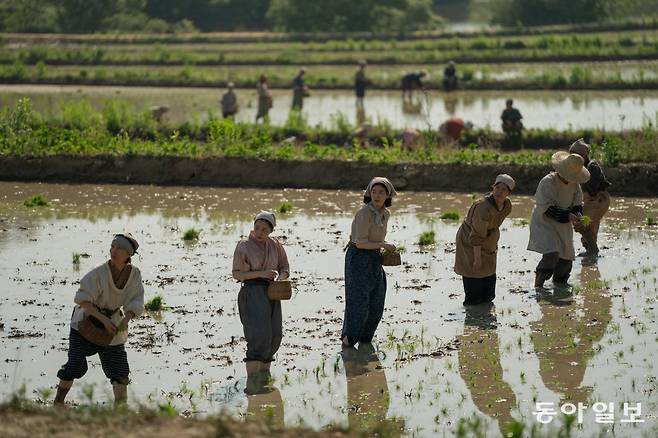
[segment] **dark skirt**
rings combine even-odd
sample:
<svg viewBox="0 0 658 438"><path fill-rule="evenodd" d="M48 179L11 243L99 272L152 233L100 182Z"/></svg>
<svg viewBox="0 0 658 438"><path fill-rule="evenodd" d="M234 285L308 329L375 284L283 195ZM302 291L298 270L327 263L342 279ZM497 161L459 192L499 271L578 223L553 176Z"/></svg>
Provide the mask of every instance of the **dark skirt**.
<svg viewBox="0 0 658 438"><path fill-rule="evenodd" d="M348 341L352 346L358 342L371 342L377 327L383 315L387 283L385 273L382 264L381 253L377 250L366 250L350 246L347 251L345 259L345 312L341 338L348 337Z"/></svg>

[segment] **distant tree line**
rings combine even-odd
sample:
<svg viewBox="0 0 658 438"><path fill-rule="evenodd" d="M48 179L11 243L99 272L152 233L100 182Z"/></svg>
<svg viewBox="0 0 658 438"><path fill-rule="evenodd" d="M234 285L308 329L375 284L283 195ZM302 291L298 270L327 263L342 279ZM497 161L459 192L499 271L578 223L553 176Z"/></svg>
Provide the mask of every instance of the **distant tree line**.
<svg viewBox="0 0 658 438"><path fill-rule="evenodd" d="M438 28L442 21L435 11L446 12L461 20L468 16L468 10L475 0L0 0L0 32L50 32L73 33L128 32L260 31L315 32L406 32ZM626 18L633 15L654 14L658 11L658 0L487 0L493 22L509 26L523 26L604 21Z"/></svg>

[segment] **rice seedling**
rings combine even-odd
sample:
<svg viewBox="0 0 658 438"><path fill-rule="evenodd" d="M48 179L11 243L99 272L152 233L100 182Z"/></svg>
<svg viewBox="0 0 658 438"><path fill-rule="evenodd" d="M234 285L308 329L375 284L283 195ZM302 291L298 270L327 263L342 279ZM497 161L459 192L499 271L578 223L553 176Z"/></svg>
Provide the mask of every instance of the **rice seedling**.
<svg viewBox="0 0 658 438"><path fill-rule="evenodd" d="M654 226L658 225L658 221L656 218L656 217L651 216L647 216L646 221L647 226Z"/></svg>
<svg viewBox="0 0 658 438"><path fill-rule="evenodd" d="M163 305L165 304L163 299L160 295L156 295L150 300L146 302L144 306L145 310L150 311L159 311L163 310L165 306Z"/></svg>
<svg viewBox="0 0 658 438"><path fill-rule="evenodd" d="M78 265L80 264L81 254L77 253L73 253L72 256L72 262L74 265Z"/></svg>
<svg viewBox="0 0 658 438"><path fill-rule="evenodd" d="M447 211L443 213L442 213L440 217L440 219L445 220L456 221L460 219L460 215L458 212L454 211Z"/></svg>
<svg viewBox="0 0 658 438"><path fill-rule="evenodd" d="M428 231L426 231L422 233L419 237L418 244L421 246L426 246L435 244L435 232L432 230Z"/></svg>
<svg viewBox="0 0 658 438"><path fill-rule="evenodd" d="M49 202L47 198L42 194L37 194L23 201L24 206L30 208L35 207L39 207L48 206Z"/></svg>
<svg viewBox="0 0 658 438"><path fill-rule="evenodd" d="M201 231L194 228L188 228L184 233L182 239L185 241L196 241L199 239L200 233Z"/></svg>
<svg viewBox="0 0 658 438"><path fill-rule="evenodd" d="M588 227L591 223L591 217L587 216L588 215L584 215L580 217L580 222L584 227Z"/></svg>
<svg viewBox="0 0 658 438"><path fill-rule="evenodd" d="M287 201L281 203L277 209L278 212L284 214L289 213L291 212L293 208L293 204Z"/></svg>

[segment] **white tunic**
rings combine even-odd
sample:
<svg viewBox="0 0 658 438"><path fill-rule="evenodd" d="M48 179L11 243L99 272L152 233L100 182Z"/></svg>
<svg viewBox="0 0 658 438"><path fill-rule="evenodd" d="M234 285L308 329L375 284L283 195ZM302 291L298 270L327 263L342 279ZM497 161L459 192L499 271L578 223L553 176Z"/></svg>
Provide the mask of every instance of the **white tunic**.
<svg viewBox="0 0 658 438"><path fill-rule="evenodd" d="M536 203L531 217L529 242L527 249L543 254L558 252L560 258L567 260L575 260L575 252L573 240L573 227L571 223L560 223L544 214L551 205L564 209L568 209L574 206L582 205L583 197L580 185L572 182L566 184L559 179L557 173L553 172L544 177L539 184L535 195Z"/></svg>
<svg viewBox="0 0 658 438"><path fill-rule="evenodd" d="M118 327L124 315L124 312L131 311L137 316L142 315L144 308L144 291L140 271L136 266L132 265L129 277L123 289L118 289L114 284L108 261L88 273L81 279L79 289L76 293L74 301L78 303L88 301L103 309L122 309L113 314L111 320ZM85 313L82 307L76 305L71 320L71 328L78 330L78 323L84 319ZM127 342L127 330L118 332L111 341L110 345L119 345Z"/></svg>

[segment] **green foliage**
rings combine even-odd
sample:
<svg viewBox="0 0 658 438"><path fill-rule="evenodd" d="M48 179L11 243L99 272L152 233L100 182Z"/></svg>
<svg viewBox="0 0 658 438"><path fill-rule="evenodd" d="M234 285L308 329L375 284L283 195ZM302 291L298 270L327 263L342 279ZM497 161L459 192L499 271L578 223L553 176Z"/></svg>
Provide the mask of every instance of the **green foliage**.
<svg viewBox="0 0 658 438"><path fill-rule="evenodd" d="M654 226L658 225L658 221L656 218L656 217L651 216L647 216L646 221L647 226Z"/></svg>
<svg viewBox="0 0 658 438"><path fill-rule="evenodd" d="M156 295L151 299L144 304L144 306L145 310L150 311L160 311L164 309L165 304L163 299L160 295Z"/></svg>
<svg viewBox="0 0 658 438"><path fill-rule="evenodd" d="M357 2L346 0L335 0L331 2L314 2L303 0L272 0L267 16L277 29L296 32L318 32L375 31L381 29L386 29L390 31L407 32L435 27L441 21L432 11L432 5L430 0L364 0Z"/></svg>
<svg viewBox="0 0 658 438"><path fill-rule="evenodd" d="M431 245L435 243L435 232L432 230L428 231L426 231L422 233L419 237L418 243L420 246L424 246Z"/></svg>
<svg viewBox="0 0 658 438"><path fill-rule="evenodd" d="M188 228L184 233L182 239L186 241L195 241L199 239L200 233L201 231L194 228Z"/></svg>
<svg viewBox="0 0 658 438"><path fill-rule="evenodd" d="M494 23L510 26L522 25L527 26L534 26L551 24L574 23L585 23L601 21L607 19L610 13L610 5L617 0L492 0L493 19Z"/></svg>
<svg viewBox="0 0 658 438"><path fill-rule="evenodd" d="M45 196L41 194L37 194L25 200L24 201L24 206L29 208L36 207L48 206L50 204Z"/></svg>

